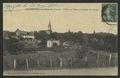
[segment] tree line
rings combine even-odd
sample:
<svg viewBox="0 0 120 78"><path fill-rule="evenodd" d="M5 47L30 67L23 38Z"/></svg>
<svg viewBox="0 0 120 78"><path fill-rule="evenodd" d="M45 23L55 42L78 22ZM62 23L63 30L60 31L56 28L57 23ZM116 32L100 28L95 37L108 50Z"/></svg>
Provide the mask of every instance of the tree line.
<svg viewBox="0 0 120 78"><path fill-rule="evenodd" d="M90 33L92 34L84 33L80 32L82 31L76 32L69 32L71 31L63 33L53 32L50 34L45 33L47 32L40 32L35 31L34 34L36 40L41 40L41 43L37 44L36 45L36 46L31 45L27 45L30 47L26 47L24 46L28 44L26 43L25 43L23 38L20 37L20 39L11 38L11 36L15 36L15 32L9 32L8 35L10 38L11 39L5 39L3 36L3 50L9 52L7 53L16 54L18 52L24 50L22 49L27 50L32 50L30 51L34 50L32 51L37 50L39 50L40 47L44 47L42 48L46 47L47 41L47 40L52 39L56 40L60 40L60 42L66 42L68 41L72 43L73 44L77 44L79 46L84 46L88 47L92 49L99 50L103 50L111 52L117 52L117 35L112 34L108 33Z"/></svg>

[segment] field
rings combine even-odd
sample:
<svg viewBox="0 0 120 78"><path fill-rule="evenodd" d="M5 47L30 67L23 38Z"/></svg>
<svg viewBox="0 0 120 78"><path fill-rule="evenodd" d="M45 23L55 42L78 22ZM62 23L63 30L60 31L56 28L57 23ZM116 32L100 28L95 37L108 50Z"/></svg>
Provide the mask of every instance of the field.
<svg viewBox="0 0 120 78"><path fill-rule="evenodd" d="M77 57L76 58L77 54L74 50L71 50L67 51L63 51L59 52L51 51L38 51L34 53L30 54L13 55L8 55L3 57L3 69L6 70L34 70L51 69L63 69L68 68L66 69L77 68L83 68L100 67L106 67L117 66L117 54L111 54L111 56L108 55L110 55L109 53L105 53L93 51L88 53L87 56L86 56L82 58Z"/></svg>

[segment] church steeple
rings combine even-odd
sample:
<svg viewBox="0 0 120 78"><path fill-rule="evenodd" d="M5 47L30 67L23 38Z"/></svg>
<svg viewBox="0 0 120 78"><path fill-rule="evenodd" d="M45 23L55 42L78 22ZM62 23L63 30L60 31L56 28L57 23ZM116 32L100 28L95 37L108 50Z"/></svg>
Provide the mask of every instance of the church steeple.
<svg viewBox="0 0 120 78"><path fill-rule="evenodd" d="M51 21L49 19L48 30L52 31L51 26Z"/></svg>
<svg viewBox="0 0 120 78"><path fill-rule="evenodd" d="M52 33L51 23L50 19L48 25L48 29L50 36Z"/></svg>

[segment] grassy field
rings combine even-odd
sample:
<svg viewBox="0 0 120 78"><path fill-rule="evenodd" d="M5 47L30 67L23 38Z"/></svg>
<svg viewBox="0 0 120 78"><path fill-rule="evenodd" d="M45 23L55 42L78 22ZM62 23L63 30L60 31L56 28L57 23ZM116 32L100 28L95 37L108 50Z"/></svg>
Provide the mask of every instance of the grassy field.
<svg viewBox="0 0 120 78"><path fill-rule="evenodd" d="M13 62L15 58L17 61L16 70L26 70L26 66L27 66L26 62L26 58L28 59L29 63L29 69L51 69L50 64L50 59L52 59L52 67L53 69L57 69L60 68L60 58L62 58L63 63L62 68L76 68L91 67L105 67L112 66L113 63L113 66L118 63L115 62L117 61L115 57L114 59L113 56L111 61L112 61L111 65L109 65L109 56L103 55L99 56L99 64L97 64L97 53L93 53L91 52L87 54L87 62L84 57L83 59L77 57L76 59L77 53L73 50L68 50L66 51L57 52L53 51L38 51L34 53L28 54L12 55L8 55L3 57L3 69L6 70L13 70L14 68L14 64ZM37 62L39 59L40 64L38 66ZM72 65L71 62L71 57L72 59ZM103 52L102 54L104 54Z"/></svg>
<svg viewBox="0 0 120 78"><path fill-rule="evenodd" d="M26 71L28 70L24 71L20 70L22 71L13 71L15 70L7 71L3 71L3 75L6 76L44 76L48 75L46 76L57 75L64 75L65 76L66 75L71 76L76 75L81 76L96 75L112 76L118 75L118 68L116 67L110 67L106 68L88 68L74 69L64 69L50 70L30 70Z"/></svg>

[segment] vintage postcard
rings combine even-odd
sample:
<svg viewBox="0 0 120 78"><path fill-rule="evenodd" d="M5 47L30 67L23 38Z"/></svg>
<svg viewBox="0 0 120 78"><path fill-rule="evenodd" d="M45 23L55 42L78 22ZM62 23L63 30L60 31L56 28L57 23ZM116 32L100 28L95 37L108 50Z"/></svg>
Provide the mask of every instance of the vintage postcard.
<svg viewBox="0 0 120 78"><path fill-rule="evenodd" d="M96 75L118 75L118 35L117 31L118 25L118 4L116 3L3 3L3 55L4 53L3 60L3 75L6 76L45 76L64 75L71 76L75 75L79 76Z"/></svg>

